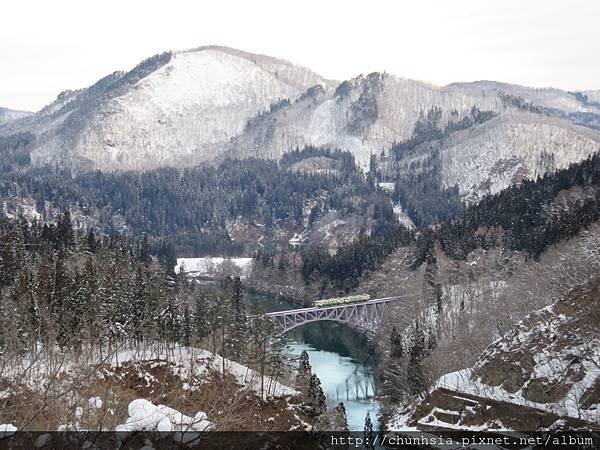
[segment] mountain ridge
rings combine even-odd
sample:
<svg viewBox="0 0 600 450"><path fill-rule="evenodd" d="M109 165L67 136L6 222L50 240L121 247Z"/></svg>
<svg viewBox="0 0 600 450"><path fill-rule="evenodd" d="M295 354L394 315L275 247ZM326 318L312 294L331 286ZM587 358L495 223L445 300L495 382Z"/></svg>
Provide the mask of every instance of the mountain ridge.
<svg viewBox="0 0 600 450"><path fill-rule="evenodd" d="M17 110L12 109L3 107L0 106L0 127L11 122L15 121L33 114L32 112Z"/></svg>
<svg viewBox="0 0 600 450"><path fill-rule="evenodd" d="M428 83L376 72L338 83L285 60L220 46L204 46L191 49L161 53L145 60L129 71L110 74L88 88L61 93L54 102L31 116L0 125L0 135L29 132L37 137L29 149L33 165L58 165L76 170L146 170L164 166L187 167L232 158L254 157L276 159L297 147L315 146L350 151L365 169L373 156L381 157L395 145L413 138L417 132L454 127L472 114L473 109L500 115L503 126L492 129L489 124L469 124L469 130L489 130L486 136L465 131L440 144L434 132L424 140L433 142L432 147L453 144L439 156L431 151L425 163L436 165L437 183L446 190L457 184L463 200L470 201L503 189L519 176L533 177L580 160L598 150L600 139L600 108L593 91L571 93L553 88L541 89L491 81L455 83L440 87ZM539 162L544 151L553 157L555 167ZM486 168L475 181L472 176L478 166L473 161L481 161ZM397 161L400 166L415 162L409 159ZM572 149L572 142L584 142L582 146Z"/></svg>

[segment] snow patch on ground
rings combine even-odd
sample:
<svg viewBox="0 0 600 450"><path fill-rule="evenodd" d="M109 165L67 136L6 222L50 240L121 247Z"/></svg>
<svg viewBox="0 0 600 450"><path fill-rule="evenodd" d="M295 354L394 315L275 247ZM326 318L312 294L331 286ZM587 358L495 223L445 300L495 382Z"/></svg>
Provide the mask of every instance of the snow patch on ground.
<svg viewBox="0 0 600 450"><path fill-rule="evenodd" d="M243 279L247 278L251 272L253 258L242 258L203 257L201 258L178 258L175 268L175 273L179 273L183 272L192 276L205 276L212 277L218 273L238 275Z"/></svg>
<svg viewBox="0 0 600 450"><path fill-rule="evenodd" d="M17 427L11 424L0 424L0 439L7 437L9 437L16 433L18 431Z"/></svg>
<svg viewBox="0 0 600 450"><path fill-rule="evenodd" d="M555 403L538 403L525 399L521 390L514 393L509 393L500 387L487 385L481 382L473 376L471 369L467 369L447 374L443 376L437 381L436 388L443 388L464 394L482 397L498 401L529 407L559 415L582 419L593 422L598 420L597 413L591 411L587 411L577 407L579 399L585 390L585 387L590 386L593 380L600 376L600 369L596 369L592 367L588 367L585 378L574 384L569 393L565 397L567 401Z"/></svg>
<svg viewBox="0 0 600 450"><path fill-rule="evenodd" d="M415 228L415 226L413 222L409 216L404 210L400 204L397 204L392 206L393 210L394 213L399 222L408 229L410 230Z"/></svg>
<svg viewBox="0 0 600 450"><path fill-rule="evenodd" d="M205 350L197 348L174 345L167 354L159 358L165 360L175 365L177 369L177 374L186 380L192 375L199 377L208 370L222 372L223 369L235 377L237 382L244 387L260 394L262 381L259 373L241 364ZM129 361L140 361L157 359L157 355L151 351L142 351L136 352L129 350L121 350L112 361L116 365ZM296 390L270 378L264 376L264 388L268 395L277 396L290 396L299 394Z"/></svg>
<svg viewBox="0 0 600 450"><path fill-rule="evenodd" d="M129 404L128 411L128 417L124 423L116 427L115 431L120 432L150 431L173 432L192 431L201 432L206 431L213 427L213 423L207 420L206 414L200 411L193 417L185 415L174 409L164 405L155 405L144 399L136 399Z"/></svg>
<svg viewBox="0 0 600 450"><path fill-rule="evenodd" d="M394 192L395 188L395 183L393 182L379 182L378 185L380 188L388 192Z"/></svg>
<svg viewBox="0 0 600 450"><path fill-rule="evenodd" d="M90 409L101 409L103 404L103 402L101 398L99 397L91 397L88 401L88 405Z"/></svg>

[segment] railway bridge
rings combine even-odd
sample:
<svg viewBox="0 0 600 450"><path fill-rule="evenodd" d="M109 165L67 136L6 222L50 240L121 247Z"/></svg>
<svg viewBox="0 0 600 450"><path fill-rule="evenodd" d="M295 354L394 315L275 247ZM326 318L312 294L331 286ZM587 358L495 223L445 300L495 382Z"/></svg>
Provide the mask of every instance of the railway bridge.
<svg viewBox="0 0 600 450"><path fill-rule="evenodd" d="M274 322L276 334L281 335L285 334L290 331L307 323L327 320L345 324L365 334L370 338L374 337L379 331L385 316L386 307L390 303L399 299L401 297L388 297L386 298L374 299L359 303L342 304L325 307L311 307L291 310L272 312L266 314L267 317Z"/></svg>

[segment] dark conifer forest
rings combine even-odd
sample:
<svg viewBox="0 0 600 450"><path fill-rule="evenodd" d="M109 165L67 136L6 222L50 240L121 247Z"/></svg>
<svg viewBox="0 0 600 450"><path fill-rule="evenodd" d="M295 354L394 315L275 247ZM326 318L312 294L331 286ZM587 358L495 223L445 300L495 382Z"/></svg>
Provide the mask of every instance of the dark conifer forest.
<svg viewBox="0 0 600 450"><path fill-rule="evenodd" d="M55 345L77 350L84 343L88 346L122 343L166 342L185 345L206 338L219 353L236 360L247 354L246 343L254 330L248 329L240 279L225 279L223 293L199 288L172 273L174 262L168 249L151 247L146 238L138 240L121 235L98 237L91 232L85 234L73 229L69 212L60 216L56 225L4 219L0 222L0 346L17 351L29 351L39 345L50 348Z"/></svg>
<svg viewBox="0 0 600 450"><path fill-rule="evenodd" d="M29 198L34 200L37 211L44 217L52 216L47 209L62 211L77 207L84 213L98 217L96 226L100 232L111 234L127 230L136 236L146 233L154 238L167 238L196 255L216 253L233 255L245 253L243 244L232 242L224 224L239 217L269 228L280 226L292 228L302 225L305 201L323 197L322 210L334 210L356 209L353 197L369 198L376 203L389 203L372 182L366 179L356 167L353 157L348 153L310 148L289 153L279 163L260 159L226 160L216 166L204 166L186 169L165 168L144 172L111 173L95 171L76 174L56 169L27 167L0 173L0 197L9 202ZM333 159L336 169L323 173L308 173L289 169L295 163L311 156L321 156ZM395 220L388 215L379 215L382 229ZM3 144L10 151L11 141Z"/></svg>
<svg viewBox="0 0 600 450"><path fill-rule="evenodd" d="M464 259L474 249L504 248L523 252L530 257L536 258L548 247L562 240L570 238L600 218L600 156L596 155L585 160L537 180L526 180L519 186L513 186L493 196L485 197L480 203L467 207L455 220L447 220L432 227L421 228L418 233L412 233L400 226L390 233L374 237L366 237L344 248L334 256L315 248L306 249L303 254L302 274L306 282L319 276L330 280L339 288L349 289L358 285L357 278L379 266L385 257L401 246L415 245L414 268L418 267L427 260L436 242L440 244L444 254L455 259ZM576 191L585 193L566 203L559 202L557 197L561 192L567 195Z"/></svg>

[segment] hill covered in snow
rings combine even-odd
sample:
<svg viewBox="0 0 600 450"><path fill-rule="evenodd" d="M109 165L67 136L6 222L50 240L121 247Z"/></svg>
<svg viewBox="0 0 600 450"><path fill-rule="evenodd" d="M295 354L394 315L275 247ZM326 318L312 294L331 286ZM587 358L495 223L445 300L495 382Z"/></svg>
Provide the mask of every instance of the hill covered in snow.
<svg viewBox="0 0 600 450"><path fill-rule="evenodd" d="M296 97L314 84L328 85L328 81L307 70L277 59L221 47L203 47L181 52L168 52L148 58L129 72L117 72L105 77L89 88L61 93L56 101L13 128L1 130L4 135L18 129L30 129L40 138L31 154L34 164L59 163L78 168L127 169L145 169L169 165L191 165L212 159L220 153L231 138L242 132L247 121L280 100Z"/></svg>
<svg viewBox="0 0 600 450"><path fill-rule="evenodd" d="M277 159L294 148L314 145L350 151L364 168L372 156L389 155L391 147L414 137L423 118L434 110L439 129L453 128L442 140L426 135L419 149L396 158L400 167L439 163L438 180L443 187L458 186L461 195L468 200L503 188L522 177L535 177L582 159L600 148L600 105L596 91L568 92L553 88L537 89L490 81L453 84L441 87L384 73L374 73L338 83L282 60L223 47L209 46L186 51L168 52L148 58L130 71L110 74L89 88L61 93L54 102L35 114L0 126L0 137L28 131L37 138L28 148L33 165L58 164L76 169L143 170L167 166L189 166L230 157L253 157ZM474 109L498 116L484 123L465 123Z"/></svg>
<svg viewBox="0 0 600 450"><path fill-rule="evenodd" d="M4 125L21 118L26 117L32 114L28 112L14 110L2 107L0 107L0 129Z"/></svg>

